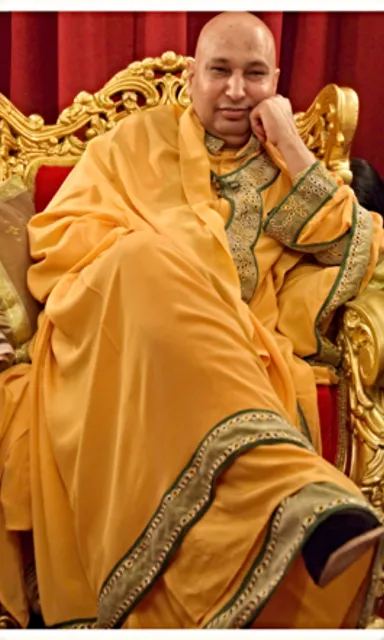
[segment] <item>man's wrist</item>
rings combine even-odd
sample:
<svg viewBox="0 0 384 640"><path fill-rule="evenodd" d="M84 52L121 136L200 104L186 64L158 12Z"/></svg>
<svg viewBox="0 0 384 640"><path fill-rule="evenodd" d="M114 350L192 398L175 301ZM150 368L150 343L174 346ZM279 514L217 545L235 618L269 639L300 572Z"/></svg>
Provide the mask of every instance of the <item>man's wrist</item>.
<svg viewBox="0 0 384 640"><path fill-rule="evenodd" d="M296 182L296 176L308 170L316 161L316 159L312 152L308 149L299 135L296 132L295 135L290 134L283 137L277 146L280 153L285 161L293 182Z"/></svg>

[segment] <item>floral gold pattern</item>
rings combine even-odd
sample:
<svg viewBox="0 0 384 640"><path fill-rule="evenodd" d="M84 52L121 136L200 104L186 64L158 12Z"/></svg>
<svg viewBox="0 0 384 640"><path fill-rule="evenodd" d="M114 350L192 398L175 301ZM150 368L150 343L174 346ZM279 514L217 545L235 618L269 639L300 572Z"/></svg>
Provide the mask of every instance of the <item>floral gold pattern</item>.
<svg viewBox="0 0 384 640"><path fill-rule="evenodd" d="M241 167L237 171L224 175L213 174L221 197L226 198L230 203L232 212L226 227L226 232L231 253L239 276L243 301L249 304L257 288L258 276L258 270L255 248L262 227L263 213L263 205L260 193L275 180L278 175L279 171L273 163L268 155L264 152Z"/></svg>
<svg viewBox="0 0 384 640"><path fill-rule="evenodd" d="M296 183L283 201L271 211L264 225L264 231L284 245L300 251L314 253L316 248L312 245L308 246L297 242L299 235L310 218L319 210L339 187L327 169L317 162L313 164L301 179Z"/></svg>
<svg viewBox="0 0 384 640"><path fill-rule="evenodd" d="M381 337L384 331L384 321L382 311L384 303L384 291L368 291L347 304L342 329L339 335L339 342L344 354L343 363L344 374L347 381L347 405L349 413L349 426L351 445L347 461L347 471L350 476L361 488L363 492L381 515L384 511L384 478L383 474L384 460L384 345Z"/></svg>

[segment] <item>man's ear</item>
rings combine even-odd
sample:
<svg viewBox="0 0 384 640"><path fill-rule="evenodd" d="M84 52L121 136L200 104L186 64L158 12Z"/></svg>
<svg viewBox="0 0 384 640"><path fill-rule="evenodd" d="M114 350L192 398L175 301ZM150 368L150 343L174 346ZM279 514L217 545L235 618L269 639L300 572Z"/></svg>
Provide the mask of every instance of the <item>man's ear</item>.
<svg viewBox="0 0 384 640"><path fill-rule="evenodd" d="M187 60L187 78L186 83L188 96L191 98L192 90L192 85L195 72L195 61L193 60Z"/></svg>

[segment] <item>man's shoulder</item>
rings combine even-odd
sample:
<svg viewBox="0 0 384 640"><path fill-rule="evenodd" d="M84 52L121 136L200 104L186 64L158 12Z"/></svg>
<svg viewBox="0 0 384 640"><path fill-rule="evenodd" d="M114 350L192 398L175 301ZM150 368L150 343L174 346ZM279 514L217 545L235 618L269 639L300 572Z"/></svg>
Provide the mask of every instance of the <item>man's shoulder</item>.
<svg viewBox="0 0 384 640"><path fill-rule="evenodd" d="M177 147L179 120L183 112L182 108L175 105L160 105L137 111L126 116L109 131L91 140L84 156L99 155L104 157L118 150L122 150L126 153L135 153L147 146L166 145Z"/></svg>
<svg viewBox="0 0 384 640"><path fill-rule="evenodd" d="M159 105L147 109L143 109L128 115L124 119L118 123L114 129L116 135L137 129L142 130L146 130L155 128L164 131L171 129L177 128L179 119L183 111L178 105L169 104L167 105Z"/></svg>

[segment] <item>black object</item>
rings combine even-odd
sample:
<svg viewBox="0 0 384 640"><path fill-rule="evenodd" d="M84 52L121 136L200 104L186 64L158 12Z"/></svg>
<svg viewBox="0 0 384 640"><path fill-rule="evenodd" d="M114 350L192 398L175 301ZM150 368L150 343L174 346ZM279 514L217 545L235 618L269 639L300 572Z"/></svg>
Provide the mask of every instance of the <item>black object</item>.
<svg viewBox="0 0 384 640"><path fill-rule="evenodd" d="M319 584L320 577L331 554L351 540L380 526L380 523L374 515L362 510L356 509L346 509L330 516L319 525L305 544L302 550L303 558L308 572L312 578L315 584Z"/></svg>

